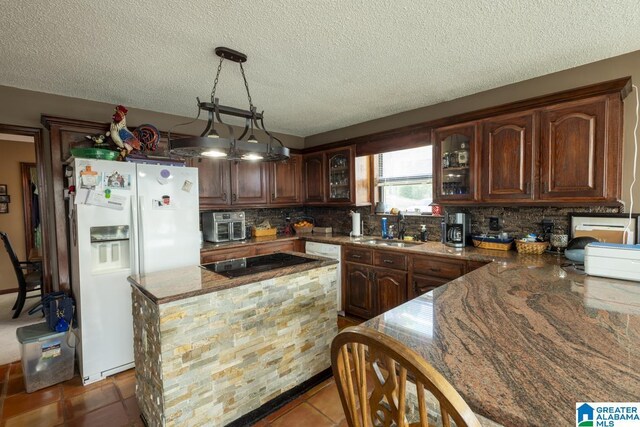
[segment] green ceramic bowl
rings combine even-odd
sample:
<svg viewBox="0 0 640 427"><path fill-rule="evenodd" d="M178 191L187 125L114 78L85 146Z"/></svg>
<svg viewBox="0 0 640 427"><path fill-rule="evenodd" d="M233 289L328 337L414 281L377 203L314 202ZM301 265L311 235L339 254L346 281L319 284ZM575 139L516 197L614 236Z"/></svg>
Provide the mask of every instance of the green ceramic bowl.
<svg viewBox="0 0 640 427"><path fill-rule="evenodd" d="M81 158L86 158L106 160L115 160L119 156L119 152L111 150L99 148L85 147L79 147L77 148L71 148L71 153L74 157Z"/></svg>

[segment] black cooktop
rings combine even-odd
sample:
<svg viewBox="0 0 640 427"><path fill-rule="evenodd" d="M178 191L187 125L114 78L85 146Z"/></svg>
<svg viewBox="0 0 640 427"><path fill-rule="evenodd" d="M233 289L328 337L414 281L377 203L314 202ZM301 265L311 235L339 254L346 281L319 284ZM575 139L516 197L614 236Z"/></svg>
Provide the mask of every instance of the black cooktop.
<svg viewBox="0 0 640 427"><path fill-rule="evenodd" d="M229 278L233 278L272 270L316 261L314 259L283 253L273 253L275 254L264 255L216 262L202 265L201 267L210 271L215 272Z"/></svg>

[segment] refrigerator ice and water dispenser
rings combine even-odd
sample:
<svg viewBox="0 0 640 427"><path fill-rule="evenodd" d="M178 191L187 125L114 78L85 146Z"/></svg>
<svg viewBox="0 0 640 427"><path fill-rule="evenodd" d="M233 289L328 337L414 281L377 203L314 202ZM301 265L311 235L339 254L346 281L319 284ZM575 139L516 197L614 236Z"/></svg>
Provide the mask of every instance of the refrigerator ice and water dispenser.
<svg viewBox="0 0 640 427"><path fill-rule="evenodd" d="M91 241L91 256L92 272L99 273L128 268L130 267L130 232L129 225L120 225L116 226L107 226L91 227L90 231Z"/></svg>

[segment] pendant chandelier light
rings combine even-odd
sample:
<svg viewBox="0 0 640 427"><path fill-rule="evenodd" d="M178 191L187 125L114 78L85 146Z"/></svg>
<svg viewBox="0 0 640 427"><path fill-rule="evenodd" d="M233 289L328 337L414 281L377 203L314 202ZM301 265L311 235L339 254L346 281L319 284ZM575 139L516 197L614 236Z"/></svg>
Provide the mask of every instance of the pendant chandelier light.
<svg viewBox="0 0 640 427"><path fill-rule="evenodd" d="M176 155L187 158L194 157L204 157L217 158L237 161L241 160L262 161L281 161L289 158L289 151L280 140L267 131L263 122L264 112L258 113L256 108L253 104L243 66L247 59L246 54L224 47L216 47L215 52L220 59L211 94L211 102L202 102L197 97L198 115L194 121L198 119L202 111L207 111L208 117L207 125L199 137L189 137L171 140L171 130L168 136L170 153ZM247 94L249 105L249 110L244 110L219 104L219 99L215 97L216 90L223 62L225 59L239 64ZM222 116L232 116L246 119L243 132L236 138L233 127L222 120ZM221 126L227 126L229 138L222 138L215 129L216 121ZM254 133L254 128L264 133L268 138L268 142L259 142Z"/></svg>

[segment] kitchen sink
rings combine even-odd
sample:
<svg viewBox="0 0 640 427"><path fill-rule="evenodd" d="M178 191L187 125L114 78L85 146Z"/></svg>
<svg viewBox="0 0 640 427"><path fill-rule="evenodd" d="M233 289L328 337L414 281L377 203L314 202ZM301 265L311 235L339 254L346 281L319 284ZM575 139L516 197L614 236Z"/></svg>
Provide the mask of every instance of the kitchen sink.
<svg viewBox="0 0 640 427"><path fill-rule="evenodd" d="M422 244L423 242L404 241L384 240L373 239L369 240L364 240L359 243L370 245L382 246L397 247L408 247Z"/></svg>

